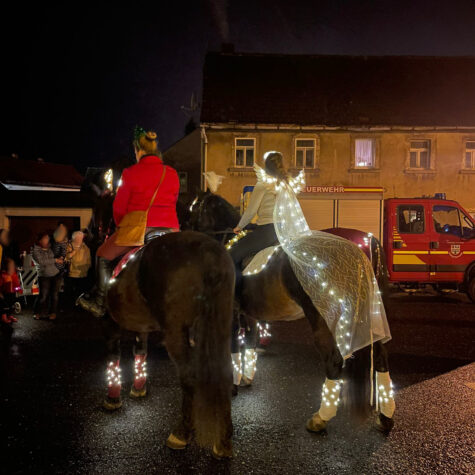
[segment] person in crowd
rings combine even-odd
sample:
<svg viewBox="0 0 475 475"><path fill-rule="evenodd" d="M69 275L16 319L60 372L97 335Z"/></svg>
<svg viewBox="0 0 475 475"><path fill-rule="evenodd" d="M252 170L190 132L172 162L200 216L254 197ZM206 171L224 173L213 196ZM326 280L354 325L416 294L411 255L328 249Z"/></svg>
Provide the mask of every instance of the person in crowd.
<svg viewBox="0 0 475 475"><path fill-rule="evenodd" d="M69 264L69 273L66 279L66 287L72 302L76 300L79 295L86 291L88 273L91 266L91 254L89 248L84 242L84 233L81 231L77 231L72 234L72 239L68 246L66 254L66 259Z"/></svg>
<svg viewBox="0 0 475 475"><path fill-rule="evenodd" d="M5 256L6 258L8 253L7 250L10 243L9 233L7 229L0 229L0 267L1 265Z"/></svg>
<svg viewBox="0 0 475 475"><path fill-rule="evenodd" d="M55 264L59 271L58 276L59 281L58 283L60 291L64 287L65 279L68 273L68 263L66 259L67 248L69 247L70 243L68 236L68 228L63 222L59 222L57 227L53 234L52 248L55 259L61 259ZM63 305L62 299L59 303L60 309Z"/></svg>
<svg viewBox="0 0 475 475"><path fill-rule="evenodd" d="M55 321L58 304L58 298L61 282L61 278L59 269L65 258L60 257L56 258L51 247L48 233L44 232L38 236L37 242L33 248L33 258L39 266L39 289L40 293L35 305L35 311L34 318L38 320L41 318L48 318Z"/></svg>
<svg viewBox="0 0 475 475"><path fill-rule="evenodd" d="M15 261L10 258L5 258L2 267L0 275L0 302L1 322L9 324L13 322L17 322L17 320L12 314L14 311L14 307L16 300L16 294L21 288L20 281L17 272Z"/></svg>
<svg viewBox="0 0 475 475"><path fill-rule="evenodd" d="M118 227L122 219L129 213L135 211L144 211L148 209L145 242L165 232L178 231L179 227L176 206L180 184L176 170L163 164L158 147L157 133L136 127L133 144L137 163L124 170L120 182L113 204L114 221ZM105 313L105 297L107 288L113 268L113 261L134 248L115 244L118 232L114 232L99 248L97 252L96 275L96 292L93 299L88 299L84 296L79 297L77 304L97 317L102 317Z"/></svg>

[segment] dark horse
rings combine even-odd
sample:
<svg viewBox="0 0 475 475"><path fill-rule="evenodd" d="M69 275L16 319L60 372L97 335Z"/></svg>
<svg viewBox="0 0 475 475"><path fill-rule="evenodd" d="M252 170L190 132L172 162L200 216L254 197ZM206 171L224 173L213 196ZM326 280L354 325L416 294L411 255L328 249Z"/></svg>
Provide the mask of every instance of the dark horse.
<svg viewBox="0 0 475 475"><path fill-rule="evenodd" d="M169 233L151 240L123 269L117 279L112 279L107 296L108 315L103 319L108 349L108 373L110 381L120 383L120 370L118 363L120 352L120 328L136 332L136 354L146 354L148 333L159 331L169 355L176 365L183 395L181 419L167 440L167 445L174 449L182 449L189 443L194 434L199 445L212 446L213 455L219 458L232 456L231 388L232 382L232 371L230 353L230 342L234 284L234 268L228 253L215 240L204 234L192 231L178 233ZM93 232L104 232L109 226L112 214L112 200L109 194L102 194L98 200L95 212Z"/></svg>
<svg viewBox="0 0 475 475"><path fill-rule="evenodd" d="M287 255L279 248L262 271L255 275L244 277L242 292L239 298L240 311L246 321L264 320L268 322L293 320L301 317L302 312L310 323L316 347L325 365L326 377L330 380L338 380L342 379L344 362L332 334L323 318L319 313L295 276ZM220 196L210 193L200 193L191 208L190 225L192 229L212 235L221 240L226 231L233 228L239 220L239 216L233 207ZM370 369L370 347L356 352L345 364L345 399L356 415L363 416L368 414L369 408L372 375ZM374 371L389 375L387 351L382 343L376 342L373 346ZM382 284L386 279L386 271L383 263L385 259L378 259L382 250L378 244L371 244L371 251L375 253L373 264ZM376 424L381 430L388 432L393 426L392 411L382 408L377 415ZM327 424L316 413L307 423L307 428L312 431L321 431ZM392 390L390 396L393 404Z"/></svg>

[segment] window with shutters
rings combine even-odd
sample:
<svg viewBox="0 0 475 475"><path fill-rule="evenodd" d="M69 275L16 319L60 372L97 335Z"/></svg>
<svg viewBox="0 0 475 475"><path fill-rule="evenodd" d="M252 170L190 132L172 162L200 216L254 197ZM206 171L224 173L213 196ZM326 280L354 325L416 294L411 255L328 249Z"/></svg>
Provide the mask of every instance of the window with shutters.
<svg viewBox="0 0 475 475"><path fill-rule="evenodd" d="M255 150L256 138L235 138L235 167L243 168L246 167L253 167L255 159Z"/></svg>

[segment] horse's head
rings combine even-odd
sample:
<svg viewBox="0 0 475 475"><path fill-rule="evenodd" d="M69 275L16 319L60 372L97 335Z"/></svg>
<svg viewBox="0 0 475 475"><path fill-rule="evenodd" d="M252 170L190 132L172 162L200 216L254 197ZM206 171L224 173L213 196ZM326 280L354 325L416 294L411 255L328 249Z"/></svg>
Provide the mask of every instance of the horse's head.
<svg viewBox="0 0 475 475"><path fill-rule="evenodd" d="M237 224L239 220L239 214L233 206L220 196L208 191L206 192L199 192L190 206L189 227L193 230L209 234L214 234L233 229Z"/></svg>

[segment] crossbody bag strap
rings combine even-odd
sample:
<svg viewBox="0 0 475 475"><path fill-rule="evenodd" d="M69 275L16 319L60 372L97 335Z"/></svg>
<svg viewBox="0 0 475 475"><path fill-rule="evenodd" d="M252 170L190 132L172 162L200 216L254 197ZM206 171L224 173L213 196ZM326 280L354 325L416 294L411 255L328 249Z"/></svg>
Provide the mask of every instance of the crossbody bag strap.
<svg viewBox="0 0 475 475"><path fill-rule="evenodd" d="M147 210L147 215L155 199L159 189L164 179L166 172L166 166L167 165L163 164L163 171L161 177L161 178L155 191L152 197L148 207Z"/></svg>

